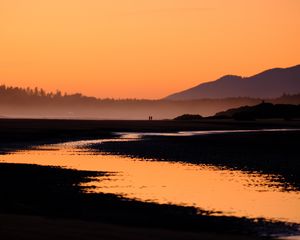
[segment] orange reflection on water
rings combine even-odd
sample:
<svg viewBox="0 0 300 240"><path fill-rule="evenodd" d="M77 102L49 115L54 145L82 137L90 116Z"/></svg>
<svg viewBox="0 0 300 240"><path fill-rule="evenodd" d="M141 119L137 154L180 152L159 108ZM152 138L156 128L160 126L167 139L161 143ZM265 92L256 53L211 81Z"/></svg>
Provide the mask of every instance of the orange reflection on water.
<svg viewBox="0 0 300 240"><path fill-rule="evenodd" d="M15 163L29 163L43 165L61 166L83 170L92 170L114 172L109 178L96 182L88 183L99 187L94 190L97 192L120 194L126 197L139 199L145 201L152 201L160 203L168 203L198 207L205 210L221 211L222 215L243 216L255 218L260 217L277 220L281 220L300 223L300 193L296 191L284 191L280 183L275 181L266 175L254 174L249 174L241 171L233 170L223 170L210 166L176 163L152 161L147 161L120 156L99 154L77 149L89 143L100 142L100 141L84 141L61 144L51 145L27 151L20 151L13 154L0 156L0 161Z"/></svg>

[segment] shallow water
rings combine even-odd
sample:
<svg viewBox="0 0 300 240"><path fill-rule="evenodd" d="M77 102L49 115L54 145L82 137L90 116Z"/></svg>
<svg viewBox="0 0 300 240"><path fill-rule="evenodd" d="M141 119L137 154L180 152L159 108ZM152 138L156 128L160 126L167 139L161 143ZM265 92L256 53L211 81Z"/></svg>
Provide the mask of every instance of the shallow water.
<svg viewBox="0 0 300 240"><path fill-rule="evenodd" d="M94 170L112 172L111 176L103 180L93 182L88 184L98 186L92 191L118 194L129 198L160 203L170 203L179 205L194 206L204 210L215 211L215 215L220 215L267 219L298 223L300 224L300 192L295 190L286 191L286 189L279 180L280 176L244 172L236 170L221 169L213 166L153 161L146 161L141 159L96 153L87 148L89 144L100 143L106 141L129 141L139 139L145 135L161 135L157 133L150 133L144 134L138 133L124 134L118 139L84 141L70 142L61 144L47 145L33 149L0 156L0 161L12 163L29 163L34 164L60 166L82 170ZM182 132L177 134L187 136L198 134L221 134L233 131L208 131L204 132Z"/></svg>

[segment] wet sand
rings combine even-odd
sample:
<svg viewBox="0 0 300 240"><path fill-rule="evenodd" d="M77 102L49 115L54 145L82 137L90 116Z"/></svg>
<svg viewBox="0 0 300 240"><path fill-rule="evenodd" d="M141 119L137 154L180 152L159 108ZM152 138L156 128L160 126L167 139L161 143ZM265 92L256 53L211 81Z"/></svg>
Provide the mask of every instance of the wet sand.
<svg viewBox="0 0 300 240"><path fill-rule="evenodd" d="M127 227L155 229L156 228L176 231L200 233L207 232L229 235L259 236L262 234L275 234L295 231L297 226L278 222L269 222L262 219L258 221L244 218L217 216L209 216L210 212L204 211L200 211L193 207L185 207L166 204L158 204L131 200L110 194L106 194L86 193L87 188L80 185L84 183L91 181L96 177L105 178L109 177L109 173L89 171L80 171L60 168L25 164L12 164L0 163L0 187L2 196L0 199L0 214L16 214L32 216L42 216L55 219L74 219L85 221L119 225Z"/></svg>
<svg viewBox="0 0 300 240"><path fill-rule="evenodd" d="M0 235L2 240L46 240L55 239L86 240L84 239L93 240L141 240L139 239L148 240L160 239L171 240L197 240L201 239L210 240L217 240L222 239L227 240L255 240L260 238L239 235L220 234L203 232L201 233L197 233L177 231L173 231L156 228L148 228L126 227L118 225L106 224L95 222L90 222L78 220L62 219L57 219L33 216L15 215L0 215Z"/></svg>
<svg viewBox="0 0 300 240"><path fill-rule="evenodd" d="M10 150L25 148L34 145L62 142L77 140L90 139L111 138L113 132L166 132L189 131L212 130L262 129L289 128L300 128L300 120L289 121L279 120L238 121L232 120L217 120L205 119L197 121L182 121L162 120L158 121L126 120L59 120L37 119L0 119L0 154Z"/></svg>
<svg viewBox="0 0 300 240"><path fill-rule="evenodd" d="M256 172L263 173L268 175L273 174L278 176L278 178L283 184L286 183L286 191L290 188L300 189L300 172L299 147L300 131L280 131L278 132L252 132L230 133L206 135L184 136L144 136L142 140L117 142L107 142L91 145L91 148L97 151L105 152L111 154L120 155L149 160L172 161L184 162L196 164L206 164L252 172Z"/></svg>

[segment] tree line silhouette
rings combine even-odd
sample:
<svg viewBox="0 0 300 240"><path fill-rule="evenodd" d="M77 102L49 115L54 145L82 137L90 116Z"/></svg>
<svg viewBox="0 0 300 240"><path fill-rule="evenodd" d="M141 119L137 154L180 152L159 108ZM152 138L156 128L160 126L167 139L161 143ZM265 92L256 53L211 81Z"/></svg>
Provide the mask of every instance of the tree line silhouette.
<svg viewBox="0 0 300 240"><path fill-rule="evenodd" d="M59 99L57 100L69 99L76 100L74 99L81 100L98 100L94 97L90 97L84 96L83 95L79 93L71 94L64 93L64 95L61 91L57 90L56 92L46 92L44 89L35 87L34 89L27 87L28 88L14 87L10 87L5 85L1 85L0 88L0 99L3 100L10 100L16 102L20 100L24 101L25 100L37 100L35 99L44 100L51 100Z"/></svg>
<svg viewBox="0 0 300 240"><path fill-rule="evenodd" d="M162 99L158 100L134 99L117 99L109 98L101 99L94 97L85 96L80 93L68 94L60 91L52 92L48 92L40 88L30 88L12 87L4 85L0 85L0 116L17 117L45 117L90 118L113 119L148 119L150 113L154 119L163 119L167 118L172 119L177 116L188 113L191 114L199 114L203 116L215 115L215 113L229 109L247 105L252 106L260 103L262 99L249 98L245 97L221 99L204 99L184 101L178 101ZM280 103L289 104L300 104L300 94L294 95L286 95L286 94L276 99L270 99L267 101L276 104Z"/></svg>

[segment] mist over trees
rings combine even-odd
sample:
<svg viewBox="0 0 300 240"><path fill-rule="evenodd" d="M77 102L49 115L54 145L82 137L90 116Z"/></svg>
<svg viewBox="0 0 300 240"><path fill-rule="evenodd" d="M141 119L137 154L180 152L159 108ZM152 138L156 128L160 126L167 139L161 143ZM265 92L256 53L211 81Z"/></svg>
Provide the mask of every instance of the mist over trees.
<svg viewBox="0 0 300 240"><path fill-rule="evenodd" d="M206 99L185 101L161 100L116 99L101 99L85 96L79 93L71 94L66 94L59 91L53 92L47 92L43 89L37 88L32 89L28 88L12 87L0 85L0 116L4 117L27 118L64 118L71 119L75 118L84 119L147 119L151 115L155 119L172 119L177 116L185 114L199 114L203 116L215 115L215 113L229 109L247 105L252 106L260 103L263 99L247 98ZM296 95L285 95L276 99L268 99L267 102L290 104L300 104L300 94Z"/></svg>
<svg viewBox="0 0 300 240"><path fill-rule="evenodd" d="M86 97L79 93L71 94L62 93L62 92L58 90L55 92L46 92L45 90L37 88L37 87L33 89L29 88L13 87L9 87L1 84L0 89L0 99L4 101L5 100L13 101L10 103L15 103L13 102L19 103L20 99L22 101L26 100L31 101L36 100L49 101L58 100L60 101L68 99L76 100L90 100L88 101L94 100L98 100L94 97Z"/></svg>

